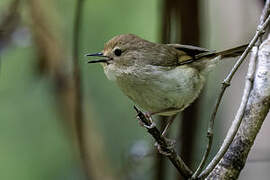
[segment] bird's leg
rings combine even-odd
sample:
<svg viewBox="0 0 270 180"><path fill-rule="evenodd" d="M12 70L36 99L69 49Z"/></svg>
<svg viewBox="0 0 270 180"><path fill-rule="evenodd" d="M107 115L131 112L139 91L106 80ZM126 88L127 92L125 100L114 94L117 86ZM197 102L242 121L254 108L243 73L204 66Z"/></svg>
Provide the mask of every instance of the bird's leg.
<svg viewBox="0 0 270 180"><path fill-rule="evenodd" d="M173 122L177 115L177 114L170 116L167 121L167 123L161 134L162 138L163 136L170 148L173 148L176 143L177 142L173 139L170 139L166 137L166 135L168 132L169 128ZM159 151L160 153L161 151L161 149L157 143L154 145L156 145Z"/></svg>
<svg viewBox="0 0 270 180"><path fill-rule="evenodd" d="M165 130L163 130L161 135L165 137L168 132L168 130L171 125L174 121L176 117L178 114L173 114L175 115L170 116L167 121L167 123L164 129Z"/></svg>
<svg viewBox="0 0 270 180"><path fill-rule="evenodd" d="M146 118L149 119L150 123L151 121L151 125L155 125L155 123L153 121L152 116L155 115L165 112L167 112L167 110L163 111L153 112L147 112L143 113ZM162 137L163 135L164 137L167 130L172 123L175 117L175 115L171 116L174 118L170 118L168 121L168 123L162 133ZM143 127L152 128L150 127L140 120L139 119L139 124Z"/></svg>

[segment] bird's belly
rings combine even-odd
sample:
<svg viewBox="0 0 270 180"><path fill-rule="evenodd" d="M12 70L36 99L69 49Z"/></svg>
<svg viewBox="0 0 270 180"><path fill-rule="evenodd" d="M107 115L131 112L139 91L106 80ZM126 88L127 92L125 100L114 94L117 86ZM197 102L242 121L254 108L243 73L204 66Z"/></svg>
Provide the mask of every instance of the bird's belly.
<svg viewBox="0 0 270 180"><path fill-rule="evenodd" d="M203 76L201 76L197 70L187 66L176 67L176 68L169 70L161 67L152 66L148 67L144 67L147 69L141 69L137 71L132 71L119 74L116 78L116 81L124 93L138 105L148 112L156 113L162 115L171 115L176 113L182 110L186 107L198 97L199 93L202 88L204 80Z"/></svg>

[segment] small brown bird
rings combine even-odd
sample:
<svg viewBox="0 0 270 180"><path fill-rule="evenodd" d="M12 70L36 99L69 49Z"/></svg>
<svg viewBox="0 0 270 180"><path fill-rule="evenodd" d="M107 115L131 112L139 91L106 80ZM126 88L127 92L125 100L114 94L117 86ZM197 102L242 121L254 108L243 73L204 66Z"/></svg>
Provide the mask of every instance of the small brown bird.
<svg viewBox="0 0 270 180"><path fill-rule="evenodd" d="M149 116L156 114L166 116L171 116L183 110L193 102L198 96L205 82L205 76L222 58L233 57L240 55L245 49L247 45L242 46L220 52L210 51L204 48L187 45L175 44L161 44L150 42L132 34L122 34L114 37L106 43L103 51L95 54L87 54L87 56L93 56L102 57L102 59L93 61L89 61L89 63L102 63L106 76L111 80L115 81L126 95L138 105L142 108L147 111Z"/></svg>

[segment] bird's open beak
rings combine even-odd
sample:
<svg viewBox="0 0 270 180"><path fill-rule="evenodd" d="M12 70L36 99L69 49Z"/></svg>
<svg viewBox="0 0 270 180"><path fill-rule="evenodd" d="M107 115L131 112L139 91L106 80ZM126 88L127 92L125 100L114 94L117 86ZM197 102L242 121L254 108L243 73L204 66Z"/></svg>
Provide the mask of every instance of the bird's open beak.
<svg viewBox="0 0 270 180"><path fill-rule="evenodd" d="M106 56L101 52L100 53L88 54L84 55L86 56L99 57L106 57L103 59L96 60L88 61L88 63L104 63L108 64L109 58Z"/></svg>

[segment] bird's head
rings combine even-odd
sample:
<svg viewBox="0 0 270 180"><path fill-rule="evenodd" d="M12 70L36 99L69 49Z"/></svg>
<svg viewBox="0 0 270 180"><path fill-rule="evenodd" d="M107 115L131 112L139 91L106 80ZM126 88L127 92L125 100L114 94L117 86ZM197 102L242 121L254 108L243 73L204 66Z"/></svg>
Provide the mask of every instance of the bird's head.
<svg viewBox="0 0 270 180"><path fill-rule="evenodd" d="M146 63L147 65L147 60L149 60L153 58L147 56L151 55L151 53L149 54L155 46L155 43L150 42L143 39L135 35L131 34L122 34L124 35L119 35L114 37L105 44L104 49L103 51L98 53L92 54L88 54L85 56L90 56L101 57L101 59L97 60L90 61L87 63L101 63L105 65L106 66L107 65L114 64L114 65L123 67L124 66L131 66L135 64L141 64Z"/></svg>

